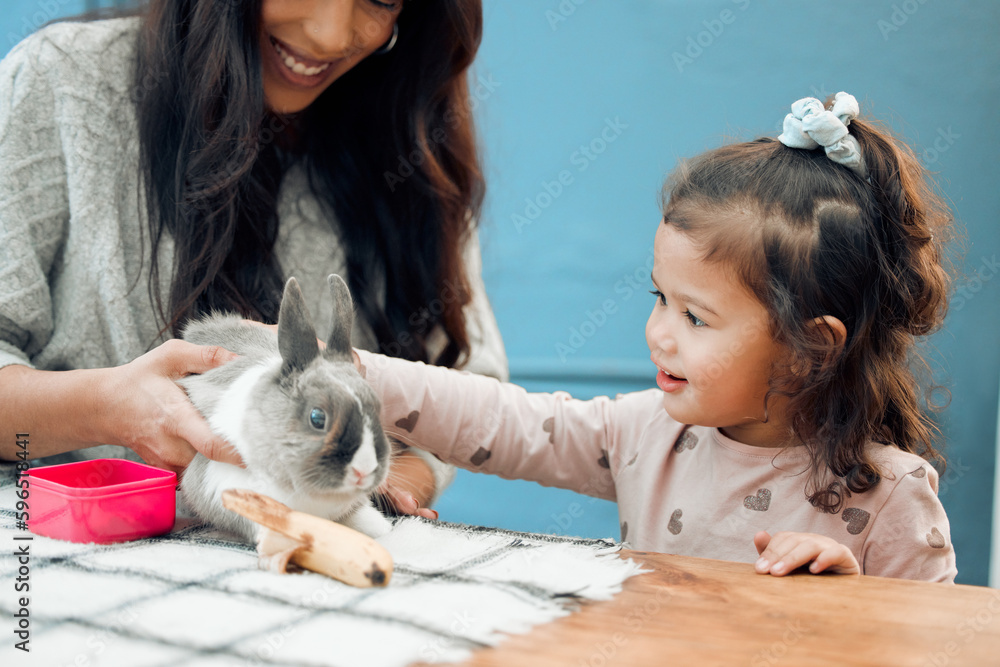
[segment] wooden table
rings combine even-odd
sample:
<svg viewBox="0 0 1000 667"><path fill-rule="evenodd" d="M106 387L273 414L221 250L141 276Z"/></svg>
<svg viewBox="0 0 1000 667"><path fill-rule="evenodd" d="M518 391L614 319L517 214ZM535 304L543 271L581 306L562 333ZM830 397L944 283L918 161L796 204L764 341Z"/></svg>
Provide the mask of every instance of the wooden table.
<svg viewBox="0 0 1000 667"><path fill-rule="evenodd" d="M901 665L936 667L959 665L1000 666L1000 590L964 585L956 586L862 576L796 574L782 578L755 574L752 565L628 550L622 554L642 562L655 571L632 578L612 601L587 604L578 612L525 634L511 637L497 648L478 651L466 666L547 666L596 667L646 665L746 665L750 667L792 666Z"/></svg>

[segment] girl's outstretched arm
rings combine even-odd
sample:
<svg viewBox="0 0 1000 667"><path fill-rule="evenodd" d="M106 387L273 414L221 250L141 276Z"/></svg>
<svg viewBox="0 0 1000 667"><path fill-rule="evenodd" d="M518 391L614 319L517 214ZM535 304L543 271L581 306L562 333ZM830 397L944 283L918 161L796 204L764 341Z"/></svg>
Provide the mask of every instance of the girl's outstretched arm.
<svg viewBox="0 0 1000 667"><path fill-rule="evenodd" d="M525 479L610 500L616 499L612 473L618 469L617 446L622 437L613 423L621 402L602 397L587 401L576 400L564 393L529 393L521 387L476 374L392 358L359 350L360 371L382 401L381 421L388 435L408 445L429 451L442 460L473 471L495 474L508 479Z"/></svg>
<svg viewBox="0 0 1000 667"><path fill-rule="evenodd" d="M810 572L814 574L827 571L843 574L860 574L860 566L854 555L848 547L826 536L809 533L780 532L772 536L765 531L759 531L754 538L754 542L760 556L754 567L758 573L783 576L808 563Z"/></svg>

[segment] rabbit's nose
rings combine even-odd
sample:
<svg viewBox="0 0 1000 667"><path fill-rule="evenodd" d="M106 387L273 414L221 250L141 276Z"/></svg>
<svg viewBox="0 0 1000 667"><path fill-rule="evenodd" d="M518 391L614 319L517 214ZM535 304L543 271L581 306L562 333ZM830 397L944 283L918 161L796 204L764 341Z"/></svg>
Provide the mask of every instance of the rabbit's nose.
<svg viewBox="0 0 1000 667"><path fill-rule="evenodd" d="M367 473L363 472L356 467L352 467L351 469L355 476L355 486L361 486L367 476Z"/></svg>

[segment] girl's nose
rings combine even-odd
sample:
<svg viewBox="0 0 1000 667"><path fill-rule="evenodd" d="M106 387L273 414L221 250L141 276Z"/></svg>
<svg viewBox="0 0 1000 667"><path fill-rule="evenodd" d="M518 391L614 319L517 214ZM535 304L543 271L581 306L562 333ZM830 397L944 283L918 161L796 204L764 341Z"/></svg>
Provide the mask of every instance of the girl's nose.
<svg viewBox="0 0 1000 667"><path fill-rule="evenodd" d="M666 313L653 311L647 324L647 341L651 350L658 349L667 353L673 353L677 351L677 346L670 320Z"/></svg>

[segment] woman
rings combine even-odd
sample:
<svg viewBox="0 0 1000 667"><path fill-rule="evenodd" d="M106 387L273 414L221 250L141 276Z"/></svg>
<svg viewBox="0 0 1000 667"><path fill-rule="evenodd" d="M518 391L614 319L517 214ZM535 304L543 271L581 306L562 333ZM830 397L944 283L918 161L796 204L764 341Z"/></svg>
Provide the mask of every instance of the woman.
<svg viewBox="0 0 1000 667"><path fill-rule="evenodd" d="M464 78L480 41L482 14L480 0L399 1L353 0L153 0L138 17L51 25L22 42L0 64L0 378L0 432L29 434L28 457L44 457L105 443L123 446L151 464L181 470L198 450L211 458L233 461L233 455L193 408L173 380L216 367L232 357L225 351L174 339L188 318L216 309L237 311L252 319L274 322L284 277L298 277L323 339L331 322L324 287L329 272L346 276L359 311L353 344L395 355L502 376L507 374L502 344L482 286L474 224L484 196ZM416 498L399 485L392 497L403 512L428 504L450 475L435 460L407 452L395 462ZM0 441L0 460L19 456L13 436ZM108 455L91 449L76 456Z"/></svg>

